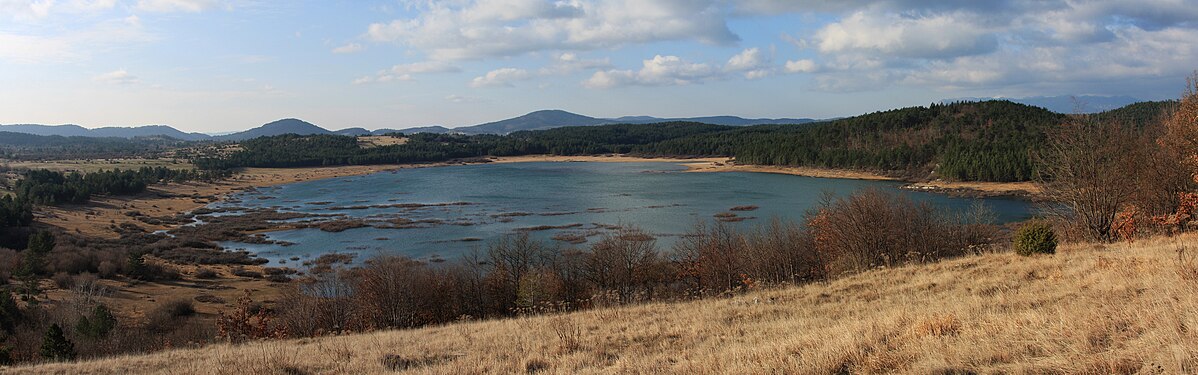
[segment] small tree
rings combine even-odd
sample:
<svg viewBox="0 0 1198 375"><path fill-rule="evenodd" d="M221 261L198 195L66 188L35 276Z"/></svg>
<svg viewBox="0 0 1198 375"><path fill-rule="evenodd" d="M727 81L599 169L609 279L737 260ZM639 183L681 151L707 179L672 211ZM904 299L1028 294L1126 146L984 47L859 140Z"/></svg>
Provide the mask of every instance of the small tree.
<svg viewBox="0 0 1198 375"><path fill-rule="evenodd" d="M21 312L11 294L8 290L0 290L0 331L12 333L21 318Z"/></svg>
<svg viewBox="0 0 1198 375"><path fill-rule="evenodd" d="M1194 179L1198 182L1198 72L1194 72L1187 80L1187 84L1177 109L1165 120L1165 134L1161 137L1160 142L1167 147L1175 151L1191 168Z"/></svg>
<svg viewBox="0 0 1198 375"><path fill-rule="evenodd" d="M1116 223L1117 215L1131 200L1137 189L1136 184L1138 164L1142 155L1142 135L1129 127L1116 122L1104 121L1094 121L1092 117L1077 115L1069 122L1057 128L1049 134L1049 143L1040 155L1039 181L1048 195L1054 200L1063 204L1065 211L1057 213L1067 221L1077 223L1088 238L1099 241L1111 241L1114 237L1111 225Z"/></svg>
<svg viewBox="0 0 1198 375"><path fill-rule="evenodd" d="M142 252L132 251L127 254L127 268L126 273L129 277L141 279L145 279L148 275L148 268L145 262L144 255Z"/></svg>
<svg viewBox="0 0 1198 375"><path fill-rule="evenodd" d="M1057 241L1055 233L1050 224L1041 220L1033 220L1020 227L1015 234L1013 240L1013 247L1015 252L1020 255L1027 256L1038 254L1054 254L1057 246Z"/></svg>
<svg viewBox="0 0 1198 375"><path fill-rule="evenodd" d="M53 361L61 361L74 359L76 354L73 343L66 338L62 329L58 324L52 324L44 336L43 341L39 353L43 359Z"/></svg>
<svg viewBox="0 0 1198 375"><path fill-rule="evenodd" d="M76 326L76 331L86 337L93 339L99 339L107 336L115 327L117 323L115 318L107 307L103 305L96 305L89 316L81 316Z"/></svg>

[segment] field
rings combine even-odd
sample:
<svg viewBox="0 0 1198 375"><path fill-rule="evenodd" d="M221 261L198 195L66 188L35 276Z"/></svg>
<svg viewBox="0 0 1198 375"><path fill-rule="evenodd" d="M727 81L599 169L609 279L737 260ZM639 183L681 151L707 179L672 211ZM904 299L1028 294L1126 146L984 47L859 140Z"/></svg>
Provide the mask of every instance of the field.
<svg viewBox="0 0 1198 375"><path fill-rule="evenodd" d="M371 373L405 370L415 373L504 373L527 372L564 373L1055 373L1195 373L1198 362L1198 235L1189 235L1108 245L1074 244L1063 246L1056 255L1026 258L1002 251L931 264L871 271L824 284L756 291L728 298L610 308L576 313L455 324L421 329L174 350L147 355L9 369L13 373L235 373L262 374Z"/></svg>
<svg viewBox="0 0 1198 375"><path fill-rule="evenodd" d="M406 144L408 142L408 138L404 137L388 136L359 136L357 139L360 147L365 148L380 147Z"/></svg>

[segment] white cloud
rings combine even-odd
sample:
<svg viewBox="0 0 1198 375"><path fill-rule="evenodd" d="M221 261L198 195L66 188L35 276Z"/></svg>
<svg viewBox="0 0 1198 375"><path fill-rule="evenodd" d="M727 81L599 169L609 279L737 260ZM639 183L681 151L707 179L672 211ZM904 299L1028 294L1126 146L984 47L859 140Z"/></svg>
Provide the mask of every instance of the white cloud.
<svg viewBox="0 0 1198 375"><path fill-rule="evenodd" d="M596 72L590 78L583 82L584 86L590 88L608 88L632 85L652 86L665 85L683 85L701 82L717 78L721 75L721 71L708 64L687 62L676 56L667 56L657 55L653 58L643 61L640 71L624 70L609 70Z"/></svg>
<svg viewBox="0 0 1198 375"><path fill-rule="evenodd" d="M349 43L332 49L332 53L341 54L346 54L360 52L365 48L361 44L357 43Z"/></svg>
<svg viewBox="0 0 1198 375"><path fill-rule="evenodd" d="M550 65L542 68L539 72L543 75L561 75L573 73L578 71L598 69L606 69L611 67L610 60L606 58L600 59L587 59L579 57L576 53L569 52L554 55Z"/></svg>
<svg viewBox="0 0 1198 375"><path fill-rule="evenodd" d="M459 72L460 68L446 62L438 61L426 61L414 63L393 65L390 69L380 71L372 76L366 76L358 78L353 81L354 84L381 83L396 81L409 81L414 80L414 76L421 74L444 73L450 73Z"/></svg>
<svg viewBox="0 0 1198 375"><path fill-rule="evenodd" d="M670 0L650 1L634 0L576 0L552 2L541 0L463 0L448 2L422 2L417 5L420 16L369 25L367 36L378 42L391 42L418 50L437 60L472 59L499 56L513 56L535 51L556 50L591 50L658 41L694 40L714 44L728 44L740 39L728 29L718 0Z"/></svg>
<svg viewBox="0 0 1198 375"><path fill-rule="evenodd" d="M731 72L741 72L748 79L759 79L769 76L773 70L759 48L749 48L734 56L725 64L725 70Z"/></svg>
<svg viewBox="0 0 1198 375"><path fill-rule="evenodd" d="M80 28L60 33L28 34L6 33L0 30L0 60L24 64L45 63L63 63L87 59L94 54L106 51L114 47L157 40L156 36L146 33L141 26L140 20L135 17L126 17L105 20L86 25Z"/></svg>
<svg viewBox="0 0 1198 375"><path fill-rule="evenodd" d="M876 14L861 11L823 27L816 34L818 50L825 53L847 52L852 51L918 58L948 58L993 52L998 46L997 37L971 15L963 13L941 14L926 16L911 17L894 14Z"/></svg>
<svg viewBox="0 0 1198 375"><path fill-rule="evenodd" d="M140 82L139 78L129 73L125 69L122 69L98 75L92 78L94 81L102 83L118 85L128 85L135 84Z"/></svg>
<svg viewBox="0 0 1198 375"><path fill-rule="evenodd" d="M787 73L810 73L816 71L818 67L814 61L809 59L799 59L801 60L786 61L784 68Z"/></svg>
<svg viewBox="0 0 1198 375"><path fill-rule="evenodd" d="M478 97L458 95L459 94L452 94L445 97L446 100L455 103L471 103L484 101Z"/></svg>
<svg viewBox="0 0 1198 375"><path fill-rule="evenodd" d="M222 4L217 0L138 0L134 7L136 10L157 13L182 12L188 12L195 13L215 8Z"/></svg>
<svg viewBox="0 0 1198 375"><path fill-rule="evenodd" d="M500 68L489 72L482 76L477 77L473 79L470 85L475 88L488 87L512 87L512 82L529 79L531 76L526 70L514 68Z"/></svg>

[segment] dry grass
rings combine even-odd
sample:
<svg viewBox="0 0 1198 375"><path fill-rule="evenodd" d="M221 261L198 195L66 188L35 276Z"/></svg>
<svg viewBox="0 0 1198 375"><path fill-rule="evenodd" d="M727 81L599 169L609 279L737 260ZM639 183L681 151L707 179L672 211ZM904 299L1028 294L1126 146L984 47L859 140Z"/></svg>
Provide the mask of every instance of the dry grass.
<svg viewBox="0 0 1198 375"><path fill-rule="evenodd" d="M440 327L324 338L216 346L78 363L9 369L15 373L239 373L257 374L376 373L400 369L416 373L504 373L527 372L562 373L911 373L1198 373L1198 281L1193 278L1195 264L1185 255L1197 250L1198 234L1180 237L1153 239L1130 244L1064 246L1057 255L1025 258L1008 253L988 254L934 264L873 271L825 284L756 292L732 298L672 304L660 303L549 316L463 323Z"/></svg>
<svg viewBox="0 0 1198 375"><path fill-rule="evenodd" d="M396 145L402 145L408 143L408 138L404 137L388 136L381 135L379 136L364 136L356 137L360 148L368 148L389 146Z"/></svg>

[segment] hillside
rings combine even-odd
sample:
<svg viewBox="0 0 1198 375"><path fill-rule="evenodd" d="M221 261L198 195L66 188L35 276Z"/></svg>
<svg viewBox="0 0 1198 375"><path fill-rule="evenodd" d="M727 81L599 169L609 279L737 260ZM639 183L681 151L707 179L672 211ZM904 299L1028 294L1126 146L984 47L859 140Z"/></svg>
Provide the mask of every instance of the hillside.
<svg viewBox="0 0 1198 375"><path fill-rule="evenodd" d="M415 373L772 373L1193 373L1198 356L1198 286L1197 235L1106 245L1065 245L1057 255L1026 258L1009 253L991 253L933 264L872 271L824 284L760 291L729 298L602 309L560 315L453 324L447 326L310 339L214 346L78 363L14 368L11 373L215 373L223 368L250 374L381 373L398 368Z"/></svg>
<svg viewBox="0 0 1198 375"><path fill-rule="evenodd" d="M259 127L240 132L222 136L216 137L217 140L239 141L268 136L274 136L288 134L306 135L325 134L333 134L328 130L302 120L291 118L274 121L266 124Z"/></svg>
<svg viewBox="0 0 1198 375"><path fill-rule="evenodd" d="M1039 107L1061 114L1088 113L1095 113L1112 110L1143 101L1140 99L1127 96L1062 95L1057 96L1038 96L1015 98L985 98L969 97L943 100L942 103L950 103L960 101L974 101L1007 100L1017 103Z"/></svg>

